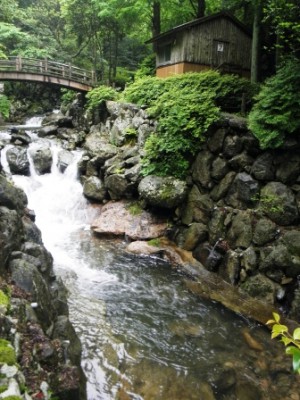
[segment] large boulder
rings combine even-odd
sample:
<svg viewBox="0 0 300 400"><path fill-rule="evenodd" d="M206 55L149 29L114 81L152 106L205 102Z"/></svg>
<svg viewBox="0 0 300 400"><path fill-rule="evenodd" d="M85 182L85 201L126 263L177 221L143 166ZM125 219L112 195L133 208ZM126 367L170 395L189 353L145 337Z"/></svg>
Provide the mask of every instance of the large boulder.
<svg viewBox="0 0 300 400"><path fill-rule="evenodd" d="M92 224L92 229L95 233L107 236L125 236L135 240L142 240L155 238L163 235L167 228L167 221L159 218L148 212L142 209L138 203L120 201L118 202L109 202L101 209L101 214Z"/></svg>
<svg viewBox="0 0 300 400"><path fill-rule="evenodd" d="M66 150L60 150L58 154L58 158L57 165L60 171L61 172L63 173L66 169L72 162L74 158L73 154L70 151Z"/></svg>
<svg viewBox="0 0 300 400"><path fill-rule="evenodd" d="M274 222L280 225L288 225L296 223L299 219L299 212L295 196L289 187L279 182L269 182L262 188L260 196L259 209L264 213Z"/></svg>
<svg viewBox="0 0 300 400"><path fill-rule="evenodd" d="M39 144L31 147L30 146L29 153L32 159L34 166L36 172L40 175L51 172L52 160L53 162L52 153L50 147L48 144Z"/></svg>
<svg viewBox="0 0 300 400"><path fill-rule="evenodd" d="M98 177L94 176L90 176L84 181L83 188L83 194L88 198L92 200L100 201L100 202L104 200L106 198L107 192L107 191L103 183Z"/></svg>
<svg viewBox="0 0 300 400"><path fill-rule="evenodd" d="M23 236L21 219L15 210L9 210L8 208L0 206L0 274L4 270L8 262L11 252L19 248L21 244Z"/></svg>
<svg viewBox="0 0 300 400"><path fill-rule="evenodd" d="M24 192L20 188L16 187L13 183L9 181L0 173L0 206L4 206L11 210L15 210L20 213L23 213L24 208L27 204L27 198Z"/></svg>
<svg viewBox="0 0 300 400"><path fill-rule="evenodd" d="M8 149L6 154L8 165L9 163L10 170L12 174L24 175L29 176L30 174L30 166L27 154L27 149L19 146L15 146L9 149Z"/></svg>
<svg viewBox="0 0 300 400"><path fill-rule="evenodd" d="M176 207L183 202L187 194L187 186L186 182L176 179L172 177L160 177L152 175L144 178L140 182L138 187L138 191L140 196L148 205L161 208L172 209Z"/></svg>

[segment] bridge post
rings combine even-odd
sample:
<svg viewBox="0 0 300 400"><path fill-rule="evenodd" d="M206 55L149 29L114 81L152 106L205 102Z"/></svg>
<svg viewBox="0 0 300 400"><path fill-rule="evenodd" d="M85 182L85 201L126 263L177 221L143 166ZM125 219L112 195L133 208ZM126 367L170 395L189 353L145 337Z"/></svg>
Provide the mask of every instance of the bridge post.
<svg viewBox="0 0 300 400"><path fill-rule="evenodd" d="M22 69L22 60L21 56L17 56L16 59L16 71L21 71Z"/></svg>
<svg viewBox="0 0 300 400"><path fill-rule="evenodd" d="M47 72L48 70L48 59L46 58L44 58L44 71Z"/></svg>

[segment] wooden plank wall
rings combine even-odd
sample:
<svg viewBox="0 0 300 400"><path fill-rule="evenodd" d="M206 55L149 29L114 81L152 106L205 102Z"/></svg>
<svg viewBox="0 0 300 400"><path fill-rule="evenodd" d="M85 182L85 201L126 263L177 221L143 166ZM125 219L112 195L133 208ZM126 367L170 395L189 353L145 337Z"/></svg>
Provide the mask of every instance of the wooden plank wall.
<svg viewBox="0 0 300 400"><path fill-rule="evenodd" d="M213 66L213 44L214 40L228 42L228 59L225 61L229 64L238 65L244 70L250 69L251 57L251 38L227 18L221 18L198 25L177 33L173 38L165 39L165 43L169 43L172 39L172 44L171 61L162 64L158 62L158 66L162 65L182 63L182 62L193 63L197 63L209 66ZM162 41L160 45L165 44Z"/></svg>

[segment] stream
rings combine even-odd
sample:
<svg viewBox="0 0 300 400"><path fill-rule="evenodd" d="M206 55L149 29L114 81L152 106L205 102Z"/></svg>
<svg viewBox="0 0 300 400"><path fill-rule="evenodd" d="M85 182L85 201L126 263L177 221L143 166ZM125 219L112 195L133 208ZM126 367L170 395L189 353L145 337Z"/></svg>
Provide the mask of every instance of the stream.
<svg viewBox="0 0 300 400"><path fill-rule="evenodd" d="M39 138L34 132L28 131L33 141L29 146L35 146L38 142L48 143L51 147L53 162L51 173L38 175L30 161L31 177L14 175L13 179L27 194L30 208L35 211L37 225L41 230L45 246L53 254L55 272L62 278L68 290L70 318L82 343L82 366L87 379L88 400L219 400L284 399L282 390L287 396L291 383L287 375L271 368L273 361L283 348L270 341L270 333L263 327L231 312L216 303L202 300L188 291L182 274L162 260L133 256L125 252L126 242L122 240L104 240L94 236L90 230L90 224L99 213L99 208L89 203L82 195L82 187L77 176L77 165L82 153L79 149L73 152L73 161L63 174L57 167L57 159L61 144L52 140ZM263 351L252 350L245 339L245 332L261 344ZM1 161L4 169L10 173L6 158L7 145L1 152ZM30 119L26 124L35 126L41 119ZM9 140L9 133L1 131L2 140ZM275 389L279 381L281 390Z"/></svg>

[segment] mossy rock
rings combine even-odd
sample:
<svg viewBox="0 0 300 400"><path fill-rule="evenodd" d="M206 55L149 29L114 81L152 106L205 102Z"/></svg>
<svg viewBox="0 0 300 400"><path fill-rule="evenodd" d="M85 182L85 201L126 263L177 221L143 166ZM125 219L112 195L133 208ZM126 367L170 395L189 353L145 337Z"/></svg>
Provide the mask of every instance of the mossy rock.
<svg viewBox="0 0 300 400"><path fill-rule="evenodd" d="M7 364L11 366L12 365L16 364L16 357L14 349L9 341L8 341L4 339L0 339L0 364Z"/></svg>
<svg viewBox="0 0 300 400"><path fill-rule="evenodd" d="M6 314L9 304L9 298L1 289L0 291L0 313Z"/></svg>

